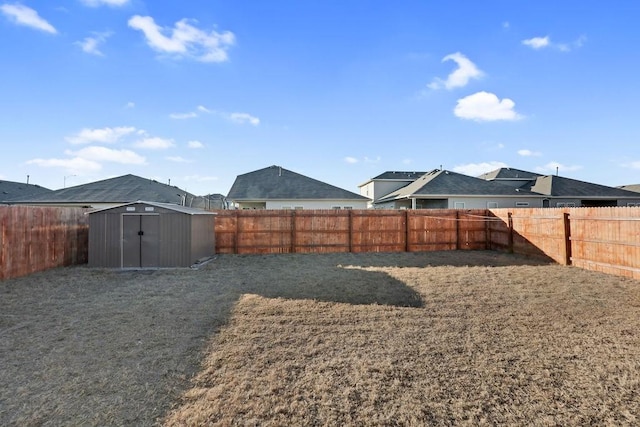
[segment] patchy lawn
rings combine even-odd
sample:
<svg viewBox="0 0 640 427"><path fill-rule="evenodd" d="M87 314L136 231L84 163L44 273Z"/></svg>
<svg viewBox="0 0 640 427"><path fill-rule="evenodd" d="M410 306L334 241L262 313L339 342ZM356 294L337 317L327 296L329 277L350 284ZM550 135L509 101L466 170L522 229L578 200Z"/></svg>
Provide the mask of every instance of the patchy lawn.
<svg viewBox="0 0 640 427"><path fill-rule="evenodd" d="M425 425L537 424L542 425L632 425L640 422L640 282L572 268L538 263L518 256L483 251L430 253L220 256L200 270L114 271L78 267L52 270L0 284L0 425L157 425Z"/></svg>

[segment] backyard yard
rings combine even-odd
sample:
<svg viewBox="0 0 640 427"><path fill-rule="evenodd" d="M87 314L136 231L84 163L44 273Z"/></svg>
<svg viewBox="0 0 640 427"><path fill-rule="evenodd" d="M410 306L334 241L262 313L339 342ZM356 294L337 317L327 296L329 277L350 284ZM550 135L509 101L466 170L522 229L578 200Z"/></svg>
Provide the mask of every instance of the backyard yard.
<svg viewBox="0 0 640 427"><path fill-rule="evenodd" d="M85 266L61 268L0 282L0 425L381 425L637 425L640 421L640 282L507 254L485 251L454 251L418 253L220 255L199 269L170 269L139 271L90 269Z"/></svg>

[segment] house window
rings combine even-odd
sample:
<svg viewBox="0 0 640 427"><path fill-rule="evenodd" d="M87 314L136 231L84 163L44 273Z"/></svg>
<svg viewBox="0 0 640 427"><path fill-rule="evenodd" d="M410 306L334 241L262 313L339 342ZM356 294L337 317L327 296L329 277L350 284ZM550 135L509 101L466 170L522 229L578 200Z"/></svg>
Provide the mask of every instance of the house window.
<svg viewBox="0 0 640 427"><path fill-rule="evenodd" d="M464 209L465 207L465 203L463 202L454 202L454 209Z"/></svg>
<svg viewBox="0 0 640 427"><path fill-rule="evenodd" d="M636 207L640 206L640 203L627 203L627 206L630 207Z"/></svg>
<svg viewBox="0 0 640 427"><path fill-rule="evenodd" d="M342 208L339 206L332 206L332 209L335 210L339 210Z"/></svg>
<svg viewBox="0 0 640 427"><path fill-rule="evenodd" d="M498 202L487 202L487 208L490 209L498 208Z"/></svg>
<svg viewBox="0 0 640 427"><path fill-rule="evenodd" d="M295 206L295 208L293 209L297 210L301 210L305 209L301 206Z"/></svg>
<svg viewBox="0 0 640 427"><path fill-rule="evenodd" d="M575 203L569 202L558 202L560 203L556 203L556 207L575 207Z"/></svg>
<svg viewBox="0 0 640 427"><path fill-rule="evenodd" d="M353 209L353 207L351 206L345 206L344 209L349 210Z"/></svg>
<svg viewBox="0 0 640 427"><path fill-rule="evenodd" d="M516 202L515 205L517 207L529 207L529 202Z"/></svg>
<svg viewBox="0 0 640 427"><path fill-rule="evenodd" d="M291 208L291 206L282 206L281 209L286 210L290 210Z"/></svg>

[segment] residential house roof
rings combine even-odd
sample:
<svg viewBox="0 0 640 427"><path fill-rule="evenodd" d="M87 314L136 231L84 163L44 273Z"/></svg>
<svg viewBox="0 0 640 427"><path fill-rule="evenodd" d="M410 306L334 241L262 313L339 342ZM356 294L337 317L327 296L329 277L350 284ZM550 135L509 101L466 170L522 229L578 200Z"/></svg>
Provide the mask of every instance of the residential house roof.
<svg viewBox="0 0 640 427"><path fill-rule="evenodd" d="M140 200L147 200L155 202L190 205L189 203L195 196L177 187L164 184L131 174L66 188L41 194L17 198L11 201L12 204L25 203L40 203L44 204L69 203L125 203Z"/></svg>
<svg viewBox="0 0 640 427"><path fill-rule="evenodd" d="M527 171L519 169L504 167L506 168L500 168L483 174L477 177L486 180L494 180L505 179L512 180L516 179L529 180L534 179L543 175L536 173Z"/></svg>
<svg viewBox="0 0 640 427"><path fill-rule="evenodd" d="M0 181L0 203L8 202L16 198L38 195L52 192L53 190L37 185L17 182L9 181Z"/></svg>
<svg viewBox="0 0 640 427"><path fill-rule="evenodd" d="M618 187L618 188L629 191L640 192L640 184L633 184L631 185L625 185Z"/></svg>
<svg viewBox="0 0 640 427"><path fill-rule="evenodd" d="M640 196L633 191L597 184L582 181L555 175L547 175L536 178L535 185L531 186L531 191L549 196L558 197L606 198L632 198L636 199Z"/></svg>
<svg viewBox="0 0 640 427"><path fill-rule="evenodd" d="M512 187L478 178L446 170L435 170L425 174L410 184L379 199L379 201L387 201L397 199L408 198L416 196L446 196L450 195L479 196L524 196L528 195L535 196L539 196L527 190L517 189Z"/></svg>
<svg viewBox="0 0 640 427"><path fill-rule="evenodd" d="M258 201L280 199L318 200L323 199L346 200L369 200L366 197L320 181L274 165L258 170L237 176L227 196L228 200L239 201Z"/></svg>
<svg viewBox="0 0 640 427"><path fill-rule="evenodd" d="M393 171L386 171L381 174L374 177L359 185L361 187L373 181L413 181L428 172Z"/></svg>

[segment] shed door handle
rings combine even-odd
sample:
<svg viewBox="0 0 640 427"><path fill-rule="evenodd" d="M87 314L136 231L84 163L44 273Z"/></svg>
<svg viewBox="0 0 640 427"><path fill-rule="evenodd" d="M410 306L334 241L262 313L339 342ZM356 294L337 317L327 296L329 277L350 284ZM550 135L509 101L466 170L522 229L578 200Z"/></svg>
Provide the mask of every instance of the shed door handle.
<svg viewBox="0 0 640 427"><path fill-rule="evenodd" d="M144 233L141 229L138 233L139 237L140 236L144 235Z"/></svg>

